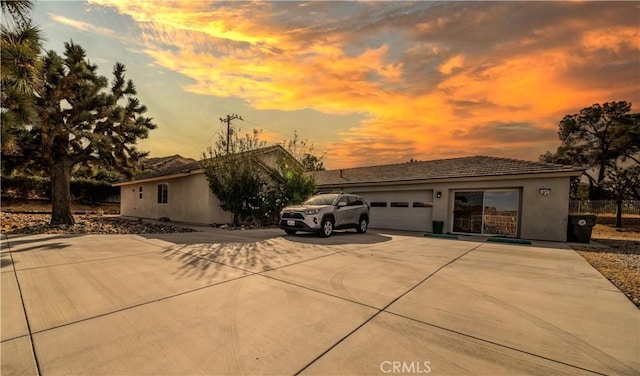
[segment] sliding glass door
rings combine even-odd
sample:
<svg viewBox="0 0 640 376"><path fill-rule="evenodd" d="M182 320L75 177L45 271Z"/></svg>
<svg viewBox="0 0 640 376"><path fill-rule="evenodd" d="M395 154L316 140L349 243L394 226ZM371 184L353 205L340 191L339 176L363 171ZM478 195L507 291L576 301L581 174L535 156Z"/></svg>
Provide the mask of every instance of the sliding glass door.
<svg viewBox="0 0 640 376"><path fill-rule="evenodd" d="M493 191L485 191L484 202L483 225L483 234L492 235L500 235L510 237L517 237L517 230L519 203L519 191L515 190L495 190Z"/></svg>
<svg viewBox="0 0 640 376"><path fill-rule="evenodd" d="M482 225L483 203L484 191L474 191L472 192L455 192L454 219L453 232L474 233L482 233Z"/></svg>
<svg viewBox="0 0 640 376"><path fill-rule="evenodd" d="M463 191L454 193L454 211L453 232L468 233L473 233L487 235L497 235L511 237L517 237L518 224L519 202L520 195L519 190L511 189L503 190Z"/></svg>

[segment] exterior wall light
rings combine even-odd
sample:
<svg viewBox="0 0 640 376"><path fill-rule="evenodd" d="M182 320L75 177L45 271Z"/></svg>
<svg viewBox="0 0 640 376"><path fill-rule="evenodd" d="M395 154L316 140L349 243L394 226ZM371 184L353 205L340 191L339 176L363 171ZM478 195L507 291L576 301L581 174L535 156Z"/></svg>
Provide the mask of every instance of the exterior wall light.
<svg viewBox="0 0 640 376"><path fill-rule="evenodd" d="M551 188L543 188L545 187L539 189L539 191L540 195L545 196L546 196L550 195L551 191Z"/></svg>
<svg viewBox="0 0 640 376"><path fill-rule="evenodd" d="M442 196L442 192L438 191L436 194L436 198L440 199Z"/></svg>

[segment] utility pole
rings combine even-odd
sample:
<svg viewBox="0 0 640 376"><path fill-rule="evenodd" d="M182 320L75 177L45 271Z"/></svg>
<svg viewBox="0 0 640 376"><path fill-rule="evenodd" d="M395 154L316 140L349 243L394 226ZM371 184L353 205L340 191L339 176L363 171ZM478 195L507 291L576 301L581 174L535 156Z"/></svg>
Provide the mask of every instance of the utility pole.
<svg viewBox="0 0 640 376"><path fill-rule="evenodd" d="M231 131L230 124L231 126L231 120L240 119L238 120L243 120L240 115L235 114L231 114L233 115L227 115L226 118L220 118L220 122L225 123L226 121L227 129L227 135L226 150L226 154L229 154L230 149Z"/></svg>

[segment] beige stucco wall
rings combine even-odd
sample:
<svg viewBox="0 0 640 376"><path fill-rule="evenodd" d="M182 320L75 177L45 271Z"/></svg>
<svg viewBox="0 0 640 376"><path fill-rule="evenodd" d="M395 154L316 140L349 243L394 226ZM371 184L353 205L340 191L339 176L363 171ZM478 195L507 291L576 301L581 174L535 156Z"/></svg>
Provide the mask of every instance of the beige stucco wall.
<svg viewBox="0 0 640 376"><path fill-rule="evenodd" d="M134 183L121 186L121 214L127 216L156 219L166 217L174 221L203 224L215 224L228 223L232 221L231 213L224 211L220 208L218 199L210 191L206 177L203 173L194 173L194 174L162 180L139 183ZM166 204L157 204L157 185L163 183L168 184L168 199ZM143 187L143 198L139 198L139 186Z"/></svg>
<svg viewBox="0 0 640 376"><path fill-rule="evenodd" d="M439 184L433 186L434 192L443 192L440 199L434 198L433 219L445 221L445 228L449 233L452 229L454 200L453 192L457 190L490 189L519 189L521 193L520 198L521 202L519 232L519 237L526 239L539 240L566 241L567 218L568 214L570 182L568 176L559 178L544 178L489 181L480 181ZM551 188L551 193L547 196L540 195L539 188Z"/></svg>
<svg viewBox="0 0 640 376"><path fill-rule="evenodd" d="M512 189L520 190L521 207L520 214L519 237L526 239L537 240L566 241L567 220L569 203L570 177L566 176L556 177L524 176L514 177L455 179L446 180L436 183L405 183L366 185L353 185L341 187L333 185L320 187L321 190L341 190L349 192L366 190L367 192L384 191L433 190L434 194L433 203L433 220L445 221L444 228L446 232L452 232L453 214L453 192L457 190ZM539 188L551 188L550 196L542 196L539 192ZM441 199L436 198L437 191L442 193Z"/></svg>

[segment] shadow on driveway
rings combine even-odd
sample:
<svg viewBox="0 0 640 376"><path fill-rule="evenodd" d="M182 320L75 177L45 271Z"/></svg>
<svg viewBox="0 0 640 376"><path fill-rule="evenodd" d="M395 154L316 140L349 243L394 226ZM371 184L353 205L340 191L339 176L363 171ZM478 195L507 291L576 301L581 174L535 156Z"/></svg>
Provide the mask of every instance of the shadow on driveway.
<svg viewBox="0 0 640 376"><path fill-rule="evenodd" d="M170 247L161 252L166 259L177 261L181 264L179 276L200 277L215 271L224 265L250 272L260 272L284 266L333 253L330 249L319 250L307 245L291 247L291 243L285 242L281 239L272 239L260 242L240 243L183 244Z"/></svg>
<svg viewBox="0 0 640 376"><path fill-rule="evenodd" d="M83 234L55 234L48 236L39 236L36 234L18 234L20 235L9 234L5 240L10 247L14 247L25 244L32 243L49 242L53 240L66 239L76 237L83 236Z"/></svg>
<svg viewBox="0 0 640 376"><path fill-rule="evenodd" d="M189 232L181 233L157 234L141 234L138 236L148 239L156 239L178 244L192 244L215 243L251 243L263 241L281 236L282 234L279 230L275 229L241 230L210 229L206 231Z"/></svg>
<svg viewBox="0 0 640 376"><path fill-rule="evenodd" d="M161 254L168 260L178 261L180 265L177 275L181 277L192 277L199 278L215 273L224 265L255 273L269 270L334 253L342 249L330 246L375 244L390 241L392 237L374 233L360 234L353 232L336 232L329 238L323 238L311 233L303 233L293 236L284 234L281 229L244 230L224 230L216 229L200 232L165 234L144 234L138 235L147 239L154 239L174 243L174 245L164 249Z"/></svg>
<svg viewBox="0 0 640 376"><path fill-rule="evenodd" d="M391 236L369 232L364 234L360 234L354 231L336 231L328 238L322 238L316 234L312 233L298 233L294 235L283 235L284 239L292 242L319 245L335 245L358 244L375 244L389 241L392 239Z"/></svg>

